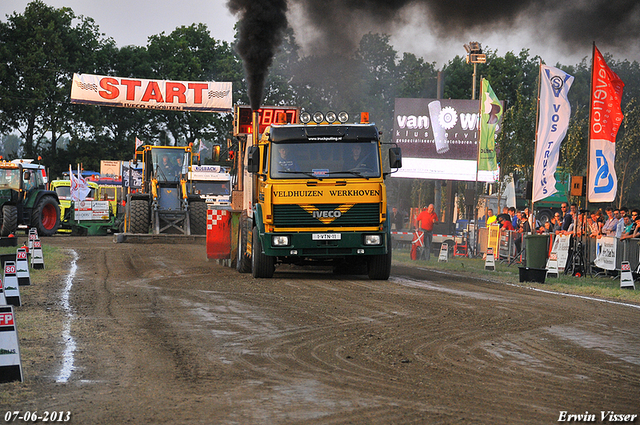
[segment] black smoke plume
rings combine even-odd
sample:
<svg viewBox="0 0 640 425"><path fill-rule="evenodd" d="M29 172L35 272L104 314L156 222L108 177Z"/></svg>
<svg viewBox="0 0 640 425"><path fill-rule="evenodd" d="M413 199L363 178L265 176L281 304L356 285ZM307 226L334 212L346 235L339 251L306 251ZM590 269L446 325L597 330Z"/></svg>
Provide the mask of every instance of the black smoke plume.
<svg viewBox="0 0 640 425"><path fill-rule="evenodd" d="M287 0L229 0L227 6L232 13L239 16L239 39L236 48L242 59L248 86L248 93L252 109L257 110L261 104L266 78L275 53L282 40L283 33L287 26Z"/></svg>

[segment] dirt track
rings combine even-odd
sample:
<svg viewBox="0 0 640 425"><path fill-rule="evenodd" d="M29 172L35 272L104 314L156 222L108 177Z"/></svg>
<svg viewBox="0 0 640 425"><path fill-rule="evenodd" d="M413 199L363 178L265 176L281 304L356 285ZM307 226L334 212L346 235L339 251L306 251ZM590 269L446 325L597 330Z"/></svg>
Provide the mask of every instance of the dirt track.
<svg viewBox="0 0 640 425"><path fill-rule="evenodd" d="M601 410L640 415L640 310L637 306L606 303L397 266L388 282L369 281L357 276L336 276L323 271L277 270L274 279L258 280L206 261L204 245L163 245L113 244L110 238L53 237L44 241L68 249L70 259L77 255L77 270L70 288L70 335L76 345L72 358L64 355L70 340L63 340L59 327L51 324L50 335L40 342L43 358L23 365L28 382L8 385L18 393L10 405L0 405L3 410L71 411L73 424L153 424L164 423L213 424L271 424L294 423L322 424L463 423L504 424L557 423L561 410L573 414L595 413L599 424ZM64 279L47 287L48 307L63 323L66 315L61 299L65 285ZM26 340L20 347L32 357L39 344ZM74 362L65 377L64 363Z"/></svg>

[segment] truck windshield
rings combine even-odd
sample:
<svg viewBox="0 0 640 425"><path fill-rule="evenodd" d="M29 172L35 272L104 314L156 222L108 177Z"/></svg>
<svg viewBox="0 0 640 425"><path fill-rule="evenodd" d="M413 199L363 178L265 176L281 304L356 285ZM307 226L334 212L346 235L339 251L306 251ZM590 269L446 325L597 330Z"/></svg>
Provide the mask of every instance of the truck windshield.
<svg viewBox="0 0 640 425"><path fill-rule="evenodd" d="M306 177L317 178L368 178L380 176L380 162L376 141L366 142L311 143L307 142L293 143L273 143L271 151L270 174L272 178L281 179L297 179Z"/></svg>
<svg viewBox="0 0 640 425"><path fill-rule="evenodd" d="M16 168L14 169L0 169L0 190L9 189L18 190L20 187L20 170Z"/></svg>
<svg viewBox="0 0 640 425"><path fill-rule="evenodd" d="M152 159L153 173L160 182L179 182L181 175L186 174L188 170L188 157L189 153L180 149L162 148L157 148L152 150Z"/></svg>
<svg viewBox="0 0 640 425"><path fill-rule="evenodd" d="M203 195L229 195L229 182L225 181L193 181L194 190L194 194Z"/></svg>

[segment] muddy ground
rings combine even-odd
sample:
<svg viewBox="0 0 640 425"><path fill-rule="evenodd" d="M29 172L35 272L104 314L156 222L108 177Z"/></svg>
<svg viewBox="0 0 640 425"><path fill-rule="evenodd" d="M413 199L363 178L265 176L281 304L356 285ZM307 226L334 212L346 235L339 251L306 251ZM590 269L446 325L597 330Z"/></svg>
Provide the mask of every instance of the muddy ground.
<svg viewBox="0 0 640 425"><path fill-rule="evenodd" d="M76 424L452 424L556 424L563 414L596 414L597 423L602 423L600 411L640 415L640 309L638 305L597 301L406 267L394 267L390 281L371 281L361 276L336 276L324 270L277 269L274 279L256 279L206 260L204 244L116 244L108 237L52 237L43 243L64 248L63 273L47 282L22 288L23 307L17 307L25 383L0 384L0 422L7 411L68 411Z"/></svg>

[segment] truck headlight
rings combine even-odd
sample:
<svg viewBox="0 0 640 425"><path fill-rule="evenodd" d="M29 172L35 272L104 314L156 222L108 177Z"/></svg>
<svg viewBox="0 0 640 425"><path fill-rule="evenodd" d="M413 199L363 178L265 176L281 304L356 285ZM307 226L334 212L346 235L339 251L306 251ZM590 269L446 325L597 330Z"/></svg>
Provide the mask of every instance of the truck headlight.
<svg viewBox="0 0 640 425"><path fill-rule="evenodd" d="M290 245L289 236L283 235L275 235L273 236L272 237L272 246L286 246Z"/></svg>
<svg viewBox="0 0 640 425"><path fill-rule="evenodd" d="M382 239L381 235L377 234L372 234L374 235L365 235L364 238L364 244L367 245L381 245L382 243Z"/></svg>

